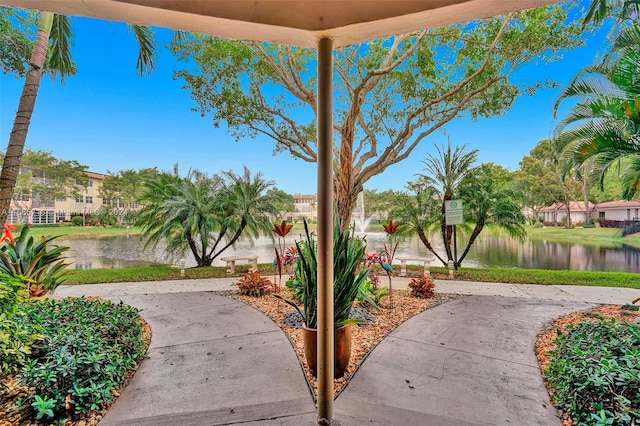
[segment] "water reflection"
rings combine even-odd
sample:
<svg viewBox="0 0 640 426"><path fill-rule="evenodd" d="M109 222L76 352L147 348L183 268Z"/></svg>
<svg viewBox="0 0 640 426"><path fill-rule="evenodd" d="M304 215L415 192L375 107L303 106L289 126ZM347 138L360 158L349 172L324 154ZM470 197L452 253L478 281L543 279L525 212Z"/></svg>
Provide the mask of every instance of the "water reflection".
<svg viewBox="0 0 640 426"><path fill-rule="evenodd" d="M492 235L488 233L480 236L463 262L463 266L474 267L504 267L633 272L640 272L640 250L629 246L610 248L573 244L526 240L522 242L503 236ZM139 237L130 235L105 238L58 240L58 244L70 246L69 260L74 262L72 266L80 269L101 268L111 268L176 263L180 259L171 259L164 254L162 244L154 250L143 248L144 244ZM270 237L261 237L253 243L243 240L223 254L223 256L256 254L260 263L272 263L274 242ZM396 257L433 257L416 237L400 242ZM368 246L368 252L382 250L386 241L386 233L370 233L366 235ZM441 241L434 237L433 245L440 253L444 252ZM185 259L187 266L195 266L195 262L187 252ZM223 266L224 262L216 259L213 266ZM293 244L294 236L287 240L287 244ZM458 247L459 256L463 253L464 247Z"/></svg>

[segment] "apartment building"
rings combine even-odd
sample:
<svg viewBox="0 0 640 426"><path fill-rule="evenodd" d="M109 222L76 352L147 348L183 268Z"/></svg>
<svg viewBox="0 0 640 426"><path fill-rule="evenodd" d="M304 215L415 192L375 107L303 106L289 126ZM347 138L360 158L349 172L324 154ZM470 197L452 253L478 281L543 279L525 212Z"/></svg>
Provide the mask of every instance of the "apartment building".
<svg viewBox="0 0 640 426"><path fill-rule="evenodd" d="M312 221L317 221L317 195L315 194L310 195L300 194L293 194L294 204L294 212L287 212L287 221L292 222L302 221L305 218Z"/></svg>
<svg viewBox="0 0 640 426"><path fill-rule="evenodd" d="M103 206L103 204L108 204L108 200L103 200L99 193L103 181L106 175L88 171L86 173L88 179L87 186L82 193L75 197L71 197L57 198L53 200L42 201L32 194L19 194L12 199L11 207L7 220L11 223L50 224L66 221L70 221L73 216L81 216L86 217L91 215ZM43 179L46 177L35 177Z"/></svg>

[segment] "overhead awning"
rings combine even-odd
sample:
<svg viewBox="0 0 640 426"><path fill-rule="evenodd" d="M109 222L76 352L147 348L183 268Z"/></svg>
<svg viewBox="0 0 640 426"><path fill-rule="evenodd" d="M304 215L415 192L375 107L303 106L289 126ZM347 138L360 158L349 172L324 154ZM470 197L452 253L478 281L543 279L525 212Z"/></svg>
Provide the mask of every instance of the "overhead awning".
<svg viewBox="0 0 640 426"><path fill-rule="evenodd" d="M335 48L395 34L478 19L553 3L558 0L0 0L1 4L72 15L198 32L228 38L275 42L316 49L319 38L331 38Z"/></svg>

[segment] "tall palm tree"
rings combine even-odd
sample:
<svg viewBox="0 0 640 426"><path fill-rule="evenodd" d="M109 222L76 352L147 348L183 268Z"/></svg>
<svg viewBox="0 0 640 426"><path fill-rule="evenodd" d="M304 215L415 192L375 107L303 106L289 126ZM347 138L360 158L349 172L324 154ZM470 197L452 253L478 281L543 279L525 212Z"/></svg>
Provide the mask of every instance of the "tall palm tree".
<svg viewBox="0 0 640 426"><path fill-rule="evenodd" d="M4 224L8 215L15 185L28 132L43 72L47 71L60 74L62 79L76 71L71 56L70 50L71 26L67 17L49 12L40 12L38 19L38 29L27 71L24 85L4 159L0 179L0 225ZM137 65L137 69L140 74L149 73L154 67L154 53L155 43L152 32L149 28L141 26L134 26L133 31L140 46ZM45 62L49 54L50 60Z"/></svg>
<svg viewBox="0 0 640 426"><path fill-rule="evenodd" d="M453 260L453 254L451 249L452 233L453 228L446 225L445 216L445 207L446 201L451 200L458 189L459 184L474 170L473 164L477 160L478 150L473 150L465 153L466 145L452 149L449 142L446 147L440 147L436 146L437 156L429 153L424 161L426 174L417 174L423 179L425 183L433 188L440 197L441 205L441 212L440 225L442 237L444 242L447 256L447 260Z"/></svg>

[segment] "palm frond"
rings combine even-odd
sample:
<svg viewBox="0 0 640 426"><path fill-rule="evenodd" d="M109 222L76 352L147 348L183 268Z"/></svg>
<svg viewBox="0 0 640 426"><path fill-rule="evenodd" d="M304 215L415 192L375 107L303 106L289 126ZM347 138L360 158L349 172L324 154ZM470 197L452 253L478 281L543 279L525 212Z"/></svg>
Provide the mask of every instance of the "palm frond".
<svg viewBox="0 0 640 426"><path fill-rule="evenodd" d="M150 74L154 70L155 66L157 44L154 33L149 27L140 25L131 25L130 27L139 45L139 50L136 68L138 75L142 76Z"/></svg>
<svg viewBox="0 0 640 426"><path fill-rule="evenodd" d="M70 19L67 16L55 14L53 18L53 22L49 36L50 45L48 49L48 64L46 65L47 71L51 73L53 77L59 75L63 83L66 76L75 74L76 70L75 64L72 60L71 49L71 42L72 32Z"/></svg>

